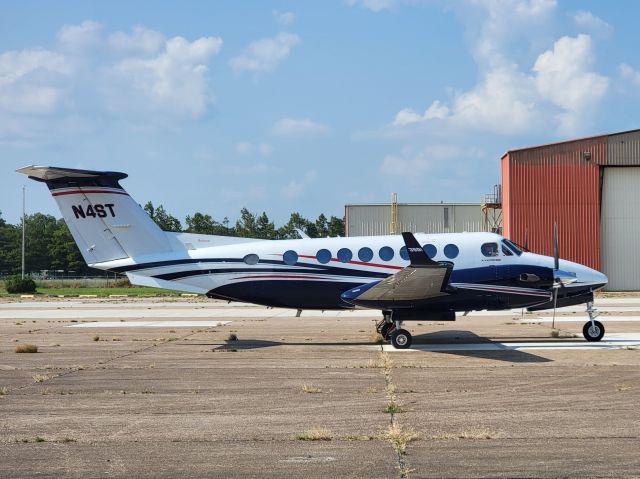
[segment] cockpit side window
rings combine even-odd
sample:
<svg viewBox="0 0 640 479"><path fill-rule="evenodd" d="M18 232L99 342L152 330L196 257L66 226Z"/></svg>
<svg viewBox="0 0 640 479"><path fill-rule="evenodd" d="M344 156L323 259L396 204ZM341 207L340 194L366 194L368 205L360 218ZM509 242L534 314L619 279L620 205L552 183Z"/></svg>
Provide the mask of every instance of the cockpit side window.
<svg viewBox="0 0 640 479"><path fill-rule="evenodd" d="M513 252L503 243L501 246L503 256L513 256Z"/></svg>
<svg viewBox="0 0 640 479"><path fill-rule="evenodd" d="M494 257L498 256L498 244L494 242L490 242L492 243L485 243L481 246L481 250L482 254L486 257Z"/></svg>
<svg viewBox="0 0 640 479"><path fill-rule="evenodd" d="M502 242L505 245L518 256L521 256L523 251L516 244L511 241L507 239L503 239Z"/></svg>

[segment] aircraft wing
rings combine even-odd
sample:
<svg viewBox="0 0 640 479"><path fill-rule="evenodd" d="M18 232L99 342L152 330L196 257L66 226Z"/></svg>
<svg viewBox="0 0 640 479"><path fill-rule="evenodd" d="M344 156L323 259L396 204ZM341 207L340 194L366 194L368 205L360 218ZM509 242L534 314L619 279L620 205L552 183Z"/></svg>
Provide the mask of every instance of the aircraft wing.
<svg viewBox="0 0 640 479"><path fill-rule="evenodd" d="M366 285L350 290L343 294L343 300L362 302L373 302L420 301L450 294L448 290L448 285L453 265L438 263L430 259L416 240L412 233L402 233L409 256L410 264L406 267L392 276L371 285Z"/></svg>

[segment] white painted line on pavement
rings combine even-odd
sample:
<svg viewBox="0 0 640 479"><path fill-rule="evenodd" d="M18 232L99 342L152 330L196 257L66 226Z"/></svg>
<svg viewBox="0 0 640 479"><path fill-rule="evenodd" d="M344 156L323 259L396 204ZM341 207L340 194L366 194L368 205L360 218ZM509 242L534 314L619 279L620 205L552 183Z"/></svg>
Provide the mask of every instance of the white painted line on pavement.
<svg viewBox="0 0 640 479"><path fill-rule="evenodd" d="M95 322L91 322L71 325L66 327L73 328L177 328L188 327L188 328L225 326L232 323L229 321L97 321Z"/></svg>
<svg viewBox="0 0 640 479"><path fill-rule="evenodd" d="M609 322L640 322L640 316L609 316L601 315L596 319L604 323ZM550 317L539 317L535 318L530 318L518 319L517 322L522 323L551 323L553 319ZM583 323L589 321L589 317L560 317L556 316L555 322L578 322Z"/></svg>
<svg viewBox="0 0 640 479"><path fill-rule="evenodd" d="M424 351L428 352L483 351L509 351L532 350L579 350L612 349L640 348L640 333L612 333L605 336L602 341L598 342L552 340L545 342L494 342L478 343L456 344L415 344L409 349L402 350L396 349L390 344L383 344L383 350L389 352L413 352ZM377 346L371 346L371 348L377 348Z"/></svg>

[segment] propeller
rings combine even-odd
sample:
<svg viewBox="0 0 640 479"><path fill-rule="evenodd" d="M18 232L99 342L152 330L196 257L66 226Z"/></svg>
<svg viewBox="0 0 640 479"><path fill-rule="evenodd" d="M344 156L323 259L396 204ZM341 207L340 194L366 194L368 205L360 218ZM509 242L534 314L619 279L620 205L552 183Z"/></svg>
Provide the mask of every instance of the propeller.
<svg viewBox="0 0 640 479"><path fill-rule="evenodd" d="M553 239L554 249L554 270L559 270L559 252L558 233L558 229L557 222L555 222L554 225Z"/></svg>
<svg viewBox="0 0 640 479"><path fill-rule="evenodd" d="M528 239L528 228L525 228L524 237L524 249L527 251L531 251L529 250Z"/></svg>
<svg viewBox="0 0 640 479"><path fill-rule="evenodd" d="M560 252L559 248L558 231L557 223L554 223L553 239L554 259L553 281L553 285L552 287L554 291L553 298L553 311L552 328L555 328L555 319L558 294L559 290L564 290L566 284L570 284L578 280L576 273L560 270L559 258Z"/></svg>
<svg viewBox="0 0 640 479"><path fill-rule="evenodd" d="M555 322L557 302L558 292L560 288L564 286L562 282L558 276L559 268L559 250L558 233L558 229L557 222L554 222L553 239L554 261L553 303L553 308L552 329L555 329Z"/></svg>

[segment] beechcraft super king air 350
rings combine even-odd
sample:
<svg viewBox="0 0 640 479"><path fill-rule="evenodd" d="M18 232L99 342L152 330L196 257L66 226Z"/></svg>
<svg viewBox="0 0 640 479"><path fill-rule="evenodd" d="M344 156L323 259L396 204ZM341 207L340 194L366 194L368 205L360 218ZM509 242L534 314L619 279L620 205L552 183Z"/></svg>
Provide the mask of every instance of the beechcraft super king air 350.
<svg viewBox="0 0 640 479"><path fill-rule="evenodd" d="M284 308L330 310L368 308L382 311L382 319L378 324L378 331L397 348L409 348L412 341L411 334L401 327L404 321L455 321L456 312L521 308L541 310L586 303L589 319L582 330L587 341L598 341L604 336L604 326L594 318L593 293L607 284L607 276L583 265L559 259L556 233L554 258L525 251L504 237L494 233L411 234L384 236L282 240L265 240L167 232L162 231L118 182L128 176L124 173L37 166L29 166L17 170L47 185L88 265L102 270L126 274L133 284L205 294L212 298Z"/></svg>

